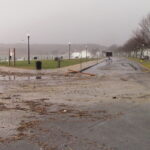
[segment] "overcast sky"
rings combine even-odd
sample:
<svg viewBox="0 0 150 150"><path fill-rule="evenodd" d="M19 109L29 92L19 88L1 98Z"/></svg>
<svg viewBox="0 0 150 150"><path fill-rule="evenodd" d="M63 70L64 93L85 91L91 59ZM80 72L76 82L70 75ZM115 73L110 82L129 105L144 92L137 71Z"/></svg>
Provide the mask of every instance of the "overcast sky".
<svg viewBox="0 0 150 150"><path fill-rule="evenodd" d="M110 45L114 43L121 44L127 40L132 34L132 31L136 29L140 20L150 12L150 0L0 0L0 43L15 43L22 42L26 42L26 34L29 32L31 36L32 43L67 43L69 40L73 43L96 43L104 45Z"/></svg>

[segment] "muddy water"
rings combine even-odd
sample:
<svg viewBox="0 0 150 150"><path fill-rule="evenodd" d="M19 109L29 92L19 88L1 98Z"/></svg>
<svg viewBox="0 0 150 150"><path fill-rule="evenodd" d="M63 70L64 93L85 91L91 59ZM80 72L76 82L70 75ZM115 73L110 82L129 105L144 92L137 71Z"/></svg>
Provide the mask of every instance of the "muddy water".
<svg viewBox="0 0 150 150"><path fill-rule="evenodd" d="M13 80L17 81L21 81L32 80L37 80L46 79L49 77L43 76L23 76L9 75L0 75L0 81L13 81Z"/></svg>

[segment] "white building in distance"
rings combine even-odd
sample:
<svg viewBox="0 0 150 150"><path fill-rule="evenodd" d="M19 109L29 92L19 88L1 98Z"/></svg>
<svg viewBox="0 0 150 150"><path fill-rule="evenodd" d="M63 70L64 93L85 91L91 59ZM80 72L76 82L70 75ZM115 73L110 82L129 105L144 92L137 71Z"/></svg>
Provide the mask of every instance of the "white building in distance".
<svg viewBox="0 0 150 150"><path fill-rule="evenodd" d="M87 55L87 58L91 58L92 56L90 52L87 52L86 54L86 50L84 50L80 52L74 52L71 54L71 58L75 59L76 58L86 58Z"/></svg>

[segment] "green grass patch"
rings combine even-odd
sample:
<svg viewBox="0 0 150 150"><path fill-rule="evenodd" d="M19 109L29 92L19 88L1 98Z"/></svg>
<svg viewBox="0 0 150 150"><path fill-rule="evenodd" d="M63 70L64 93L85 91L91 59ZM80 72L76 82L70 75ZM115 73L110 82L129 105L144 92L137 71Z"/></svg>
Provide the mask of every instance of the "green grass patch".
<svg viewBox="0 0 150 150"><path fill-rule="evenodd" d="M95 60L93 59L73 59L69 60L62 60L61 63L61 67L64 67L72 65L79 64L82 62L82 63L85 62ZM27 61L16 61L16 65L15 67L17 68L32 69L36 69L36 61L32 60L30 64L29 65ZM58 68L58 62L53 60L42 60L42 69L53 69ZM8 65L9 67L8 62L0 62L0 66L4 66L8 67ZM14 67L13 64L13 62L11 62L11 67Z"/></svg>
<svg viewBox="0 0 150 150"><path fill-rule="evenodd" d="M128 58L131 60L139 63L150 69L150 60L142 60L138 58Z"/></svg>

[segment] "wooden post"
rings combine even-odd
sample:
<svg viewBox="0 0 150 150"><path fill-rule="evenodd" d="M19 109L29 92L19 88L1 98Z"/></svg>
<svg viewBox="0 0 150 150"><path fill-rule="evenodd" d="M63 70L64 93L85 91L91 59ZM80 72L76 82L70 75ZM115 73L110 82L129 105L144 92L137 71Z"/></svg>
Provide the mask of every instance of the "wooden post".
<svg viewBox="0 0 150 150"><path fill-rule="evenodd" d="M9 59L9 67L10 65L10 48L9 50L9 54L8 57L9 55L8 61Z"/></svg>
<svg viewBox="0 0 150 150"><path fill-rule="evenodd" d="M14 67L16 64L16 51L14 47Z"/></svg>

